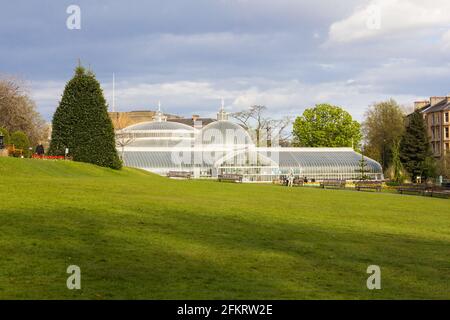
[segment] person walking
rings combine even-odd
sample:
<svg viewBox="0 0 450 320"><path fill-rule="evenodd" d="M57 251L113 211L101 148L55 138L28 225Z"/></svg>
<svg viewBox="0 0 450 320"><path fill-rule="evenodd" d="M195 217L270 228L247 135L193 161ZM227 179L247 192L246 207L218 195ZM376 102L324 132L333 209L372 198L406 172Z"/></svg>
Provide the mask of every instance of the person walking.
<svg viewBox="0 0 450 320"><path fill-rule="evenodd" d="M293 187L294 176L292 172L292 170L289 174L288 181L288 185L289 187Z"/></svg>
<svg viewBox="0 0 450 320"><path fill-rule="evenodd" d="M43 156L45 152L44 147L41 142L36 148L35 151L38 156Z"/></svg>

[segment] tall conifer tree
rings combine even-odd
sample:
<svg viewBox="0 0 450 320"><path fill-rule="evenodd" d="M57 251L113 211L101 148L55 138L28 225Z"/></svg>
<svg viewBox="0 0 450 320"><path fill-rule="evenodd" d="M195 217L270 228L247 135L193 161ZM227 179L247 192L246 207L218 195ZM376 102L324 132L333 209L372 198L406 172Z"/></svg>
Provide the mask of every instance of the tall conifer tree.
<svg viewBox="0 0 450 320"><path fill-rule="evenodd" d="M417 177L422 177L426 178L431 176L433 170L432 165L433 160L425 124L421 113L417 111L408 117L408 121L405 132L400 144L400 159L408 173L411 175L412 181Z"/></svg>
<svg viewBox="0 0 450 320"><path fill-rule="evenodd" d="M86 71L81 65L76 68L74 76L66 85L62 98L53 118L52 138L49 150L49 154L54 155L64 155L67 147L69 150L69 154L76 161L91 163L97 165L117 169L121 169L121 162L118 156L115 145L115 138L113 126L107 112L107 105L100 85L91 71Z"/></svg>

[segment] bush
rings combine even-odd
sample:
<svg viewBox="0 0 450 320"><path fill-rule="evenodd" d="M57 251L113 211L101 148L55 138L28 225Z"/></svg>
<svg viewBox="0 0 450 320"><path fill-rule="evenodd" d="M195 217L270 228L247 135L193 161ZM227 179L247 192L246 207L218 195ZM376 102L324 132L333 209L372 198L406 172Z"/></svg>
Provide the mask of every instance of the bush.
<svg viewBox="0 0 450 320"><path fill-rule="evenodd" d="M28 157L30 156L30 152L29 147L30 149L30 144L29 139L25 133L21 131L17 131L12 134L10 139L10 143L15 146L16 149L22 149L23 151L23 155L24 157ZM19 156L19 154L14 154L14 156Z"/></svg>
<svg viewBox="0 0 450 320"><path fill-rule="evenodd" d="M9 145L10 143L10 136L9 132L6 128L2 127L0 127L0 134L4 136L4 145Z"/></svg>

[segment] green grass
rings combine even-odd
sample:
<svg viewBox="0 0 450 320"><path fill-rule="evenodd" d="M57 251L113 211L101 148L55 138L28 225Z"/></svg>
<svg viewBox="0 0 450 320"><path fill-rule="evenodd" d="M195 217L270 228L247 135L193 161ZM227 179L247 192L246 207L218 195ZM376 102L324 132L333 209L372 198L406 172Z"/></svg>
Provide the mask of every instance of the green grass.
<svg viewBox="0 0 450 320"><path fill-rule="evenodd" d="M450 200L424 197L308 188L289 188L267 185L233 184L210 181L176 181L131 169L116 171L78 163L0 158L0 298L75 299L245 299L357 299L450 298ZM81 267L82 290L72 292L66 288L66 269L71 263ZM382 289L371 291L366 288L367 268L371 264L380 265L382 274Z"/></svg>

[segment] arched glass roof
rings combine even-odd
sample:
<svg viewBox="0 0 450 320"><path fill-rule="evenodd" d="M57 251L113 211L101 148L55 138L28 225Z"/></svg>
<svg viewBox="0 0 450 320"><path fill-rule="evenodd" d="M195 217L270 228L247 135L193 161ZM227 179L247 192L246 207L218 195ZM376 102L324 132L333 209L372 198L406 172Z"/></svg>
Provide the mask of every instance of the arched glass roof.
<svg viewBox="0 0 450 320"><path fill-rule="evenodd" d="M331 178L348 179L357 179L360 175L360 167L361 155L350 148L321 148L301 149L289 148L285 150L279 148L271 151L266 150L261 152L279 164L280 172L285 174L293 171L297 174L306 177L321 179ZM381 165L377 162L369 158L364 157L366 164L365 170L367 174L380 177L383 173Z"/></svg>
<svg viewBox="0 0 450 320"><path fill-rule="evenodd" d="M209 124L203 128L200 136L197 138L201 140L196 142L206 145L254 145L253 141L251 137L245 129L241 126L237 124L227 120L219 120L221 121L216 121Z"/></svg>
<svg viewBox="0 0 450 320"><path fill-rule="evenodd" d="M192 131L196 130L192 127L181 123L164 121L153 121L151 122L145 122L132 125L124 129L124 131L139 131L168 130L172 131L175 130L185 130Z"/></svg>
<svg viewBox="0 0 450 320"><path fill-rule="evenodd" d="M180 166L187 168L197 166L213 168L223 167L262 166L278 167L281 173L286 173L292 170L297 174L310 177L344 177L348 179L355 178L359 175L361 155L350 149L346 151L340 150L335 151L318 149L309 151L301 150L296 151L291 148L287 151L282 148L275 148L270 151L246 150L242 150L231 152L222 152L200 151L192 149L191 151L177 151L175 147L173 151L163 151L159 150L151 151L126 151L124 154L124 162L129 166L144 168L172 168ZM365 156L366 168L370 174L382 174L382 169L379 163Z"/></svg>
<svg viewBox="0 0 450 320"><path fill-rule="evenodd" d="M297 176L313 179L347 179L354 180L360 177L360 167L361 155L350 148L282 148L278 147L266 148L256 147L250 135L242 126L227 120L221 120L208 124L201 131L184 124L175 122L155 121L136 124L128 127L120 132L130 142L124 147L123 160L126 166L141 168L159 173L180 169L190 171L200 168L216 173L225 170L230 173L237 172L246 175L251 171L253 175L259 175L256 179L266 179L265 181L293 172ZM382 168L380 164L369 158L365 157L367 174L371 177L377 179L382 179Z"/></svg>
<svg viewBox="0 0 450 320"><path fill-rule="evenodd" d="M214 166L219 167L226 167L224 166L233 167L264 167L262 166L279 167L278 163L269 157L258 151L254 148L251 149L237 150L231 152L227 152L224 156L220 158L215 162Z"/></svg>
<svg viewBox="0 0 450 320"><path fill-rule="evenodd" d="M144 139L138 139L132 140L128 145L127 143L127 147L142 148L159 148L163 147L167 148L188 147L192 147L193 144L192 139L148 139L142 138Z"/></svg>
<svg viewBox="0 0 450 320"><path fill-rule="evenodd" d="M148 169L165 169L172 170L178 168L182 168L185 170L190 170L196 167L212 168L214 163L224 154L220 153L216 154L210 152L194 151L126 151L123 160L127 166Z"/></svg>
<svg viewBox="0 0 450 320"><path fill-rule="evenodd" d="M360 168L361 155L350 149L347 151L322 151L318 150L304 151L279 151L279 167L300 167L306 170L313 171L319 168L323 168L324 170L335 171L348 171L346 172L354 171ZM382 169L380 164L370 158L364 157L366 163L367 169L374 173L381 173Z"/></svg>

